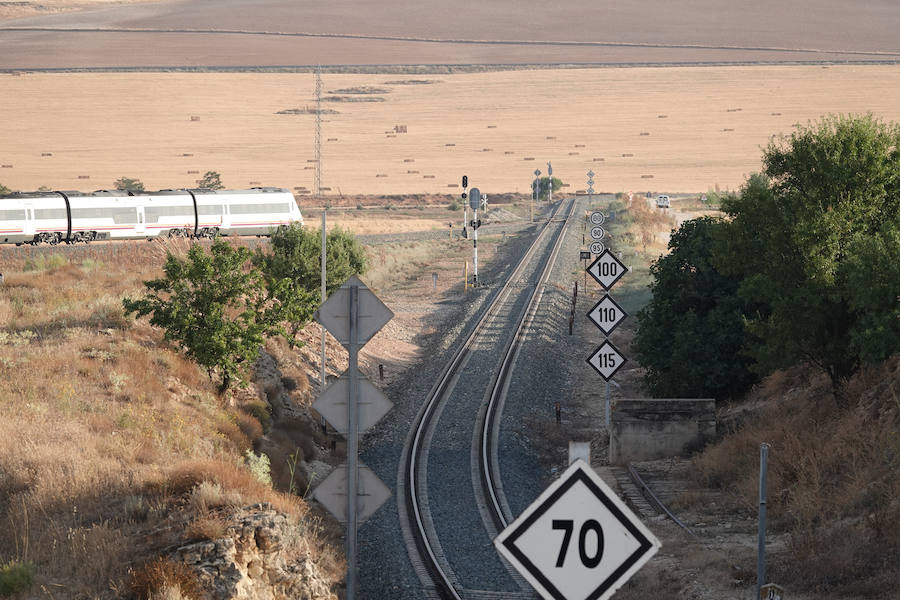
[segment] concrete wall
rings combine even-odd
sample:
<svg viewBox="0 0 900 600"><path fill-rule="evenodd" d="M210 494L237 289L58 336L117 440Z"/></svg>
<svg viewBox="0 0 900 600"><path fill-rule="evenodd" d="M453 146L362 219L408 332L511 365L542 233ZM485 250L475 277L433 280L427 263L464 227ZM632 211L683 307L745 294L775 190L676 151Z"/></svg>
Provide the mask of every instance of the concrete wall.
<svg viewBox="0 0 900 600"><path fill-rule="evenodd" d="M611 463L647 460L681 455L714 437L716 433L715 400L711 399L621 399L616 401L611 417L611 429L609 454Z"/></svg>

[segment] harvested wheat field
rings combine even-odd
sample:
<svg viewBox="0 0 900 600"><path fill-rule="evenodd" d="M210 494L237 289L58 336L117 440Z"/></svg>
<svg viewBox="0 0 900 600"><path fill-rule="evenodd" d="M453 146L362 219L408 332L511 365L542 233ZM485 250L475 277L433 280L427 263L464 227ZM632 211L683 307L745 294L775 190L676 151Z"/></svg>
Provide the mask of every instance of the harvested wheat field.
<svg viewBox="0 0 900 600"><path fill-rule="evenodd" d="M595 171L595 190L696 192L715 187L734 189L759 167L760 150L775 133L789 133L793 125L831 113L872 113L886 120L900 120L900 67L894 66L764 66L561 69L430 75L323 74L322 178L325 194L456 193L462 173L485 192L528 192L533 171L552 161L554 173L575 190L585 188L585 172ZM14 189L100 189L122 176L140 178L149 189L191 186L208 170L218 171L227 187L273 185L292 188L301 196L314 189L314 75L307 73L24 73L0 75L3 97L0 125L5 137L0 153L0 183Z"/></svg>

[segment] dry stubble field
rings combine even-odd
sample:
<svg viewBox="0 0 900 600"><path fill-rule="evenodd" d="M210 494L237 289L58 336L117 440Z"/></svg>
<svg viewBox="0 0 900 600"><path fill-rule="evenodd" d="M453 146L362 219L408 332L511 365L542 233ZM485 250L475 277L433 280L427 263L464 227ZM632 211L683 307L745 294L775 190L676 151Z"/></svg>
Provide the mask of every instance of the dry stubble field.
<svg viewBox="0 0 900 600"><path fill-rule="evenodd" d="M485 192L527 191L534 170L552 161L555 174L571 185L569 191L584 188L585 172L594 169L596 190L615 191L697 192L716 187L735 189L759 166L760 150L773 134L789 132L793 125L830 113L872 113L886 120L900 120L900 66L830 66L635 67L629 68L538 70L432 75L324 74L324 97L339 96L344 100L322 102L337 113L323 115L323 184L329 194L455 193L462 173ZM217 170L228 187L271 185L310 190L314 181L314 114L275 114L285 109L314 108L314 76L308 73L49 73L1 74L0 126L5 138L0 153L0 183L15 189L101 189L122 176L139 177L149 189L190 186L207 170ZM406 133L393 132L396 125L406 125Z"/></svg>

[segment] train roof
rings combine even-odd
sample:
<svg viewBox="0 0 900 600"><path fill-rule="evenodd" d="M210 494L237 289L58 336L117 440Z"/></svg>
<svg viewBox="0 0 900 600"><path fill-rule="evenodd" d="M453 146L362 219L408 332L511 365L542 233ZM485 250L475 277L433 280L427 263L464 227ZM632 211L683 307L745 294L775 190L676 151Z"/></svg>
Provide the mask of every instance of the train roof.
<svg viewBox="0 0 900 600"><path fill-rule="evenodd" d="M199 194L218 194L222 195L235 194L276 193L290 193L288 189L276 187L254 187L244 190L215 190L207 188L164 189L156 191L141 191L114 189L110 190L103 189L90 192L85 192L74 190L19 192L15 192L0 195L0 199L14 199L55 197L62 194L68 197L111 196L159 196L178 195L190 193Z"/></svg>

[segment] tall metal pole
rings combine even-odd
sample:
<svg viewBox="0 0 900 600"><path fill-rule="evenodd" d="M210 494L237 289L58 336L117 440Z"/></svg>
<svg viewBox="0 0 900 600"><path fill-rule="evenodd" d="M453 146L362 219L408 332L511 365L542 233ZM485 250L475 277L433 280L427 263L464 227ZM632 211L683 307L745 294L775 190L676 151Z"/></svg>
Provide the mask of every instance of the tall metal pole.
<svg viewBox="0 0 900 600"><path fill-rule="evenodd" d="M550 162L548 161L547 165L548 167L548 177L549 181L548 198L548 204L552 204L552 187L553 183L552 178L552 167Z"/></svg>
<svg viewBox="0 0 900 600"><path fill-rule="evenodd" d="M315 162L314 190L316 199L320 199L321 187L322 157L321 154L321 91L322 87L321 82L321 67L317 66L315 74L315 88L316 104L315 127Z"/></svg>
<svg viewBox="0 0 900 600"><path fill-rule="evenodd" d="M478 233L478 229L477 225L478 221L477 216L478 211L477 208L473 208L473 219L476 225L473 227L474 237L474 268L473 287L478 285L478 252L477 247Z"/></svg>
<svg viewBox="0 0 900 600"><path fill-rule="evenodd" d="M769 446L765 443L760 443L760 450L759 511L758 540L757 581L756 598L759 598L761 589L765 582L765 543L766 521L766 496L767 458Z"/></svg>
<svg viewBox="0 0 900 600"><path fill-rule="evenodd" d="M611 423L610 422L610 383L608 380L606 383L605 412L605 417L607 432L609 432Z"/></svg>
<svg viewBox="0 0 900 600"><path fill-rule="evenodd" d="M323 207L322 217L321 244L321 304L326 300L326 212ZM321 388L324 392L326 381L326 329L322 324L321 347Z"/></svg>
<svg viewBox="0 0 900 600"><path fill-rule="evenodd" d="M358 361L359 346L358 342L359 330L358 318L359 314L359 286L350 285L350 324L349 365L350 383L348 409L347 487L348 507L348 515L346 541L348 566L347 577L346 600L355 600L357 573L357 540L358 448L359 425L358 418L358 400L359 384Z"/></svg>
<svg viewBox="0 0 900 600"><path fill-rule="evenodd" d="M464 214L463 227L462 234L463 238L468 238L467 230L468 224L468 200L464 200Z"/></svg>

